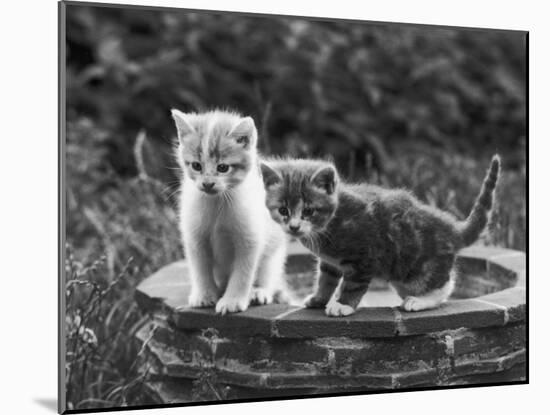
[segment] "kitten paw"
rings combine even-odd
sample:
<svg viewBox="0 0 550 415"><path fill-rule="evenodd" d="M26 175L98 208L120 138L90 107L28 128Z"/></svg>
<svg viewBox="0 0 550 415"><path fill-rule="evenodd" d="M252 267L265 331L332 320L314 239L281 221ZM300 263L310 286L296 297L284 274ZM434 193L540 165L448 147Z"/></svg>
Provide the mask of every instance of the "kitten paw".
<svg viewBox="0 0 550 415"><path fill-rule="evenodd" d="M195 293L191 293L188 299L188 306L192 308L200 308L213 307L217 302L219 298L218 293L208 292L206 293L201 293L199 294Z"/></svg>
<svg viewBox="0 0 550 415"><path fill-rule="evenodd" d="M332 317L337 317L348 316L354 313L355 309L351 306L342 304L338 302L333 302L335 303L327 305L325 311L326 315Z"/></svg>
<svg viewBox="0 0 550 415"><path fill-rule="evenodd" d="M263 288L261 288L257 287L252 290L250 303L253 305L264 305L269 304L273 302L273 297L269 291Z"/></svg>
<svg viewBox="0 0 550 415"><path fill-rule="evenodd" d="M325 307L327 302L323 299L318 297L314 294L312 294L306 298L304 302L304 306L307 308L321 308Z"/></svg>
<svg viewBox="0 0 550 415"><path fill-rule="evenodd" d="M407 296L409 297L406 297L400 307L406 311L419 311L427 308L422 299L415 297L411 296Z"/></svg>
<svg viewBox="0 0 550 415"><path fill-rule="evenodd" d="M234 313L244 311L248 308L249 303L248 298L240 299L242 298L228 298L224 296L217 302L215 308L217 313L224 315L228 313Z"/></svg>

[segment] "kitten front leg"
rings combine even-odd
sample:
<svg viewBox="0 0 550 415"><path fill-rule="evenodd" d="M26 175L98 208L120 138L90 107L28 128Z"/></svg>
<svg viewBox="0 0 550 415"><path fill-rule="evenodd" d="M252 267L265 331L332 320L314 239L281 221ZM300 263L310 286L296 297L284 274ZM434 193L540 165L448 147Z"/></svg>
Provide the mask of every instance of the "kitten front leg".
<svg viewBox="0 0 550 415"><path fill-rule="evenodd" d="M334 304L330 304L325 310L327 315L334 317L347 316L353 314L368 288L371 278L360 271L353 268L344 274L343 281L340 290L340 295Z"/></svg>
<svg viewBox="0 0 550 415"><path fill-rule="evenodd" d="M219 290L214 280L212 264L213 264L213 257L212 250L207 241L199 239L190 238L185 245L191 282L191 292L188 299L188 305L193 308L210 307L214 306L219 298Z"/></svg>
<svg viewBox="0 0 550 415"><path fill-rule="evenodd" d="M338 269L323 261L318 261L318 279L316 291L306 298L304 305L308 308L322 308L326 306L337 287L342 274Z"/></svg>
<svg viewBox="0 0 550 415"><path fill-rule="evenodd" d="M252 290L250 301L251 305L262 305L269 304L273 302L275 292L282 289L282 281L286 256L286 244L283 240L278 247L276 247L274 252L270 252L272 247L267 248L259 262ZM282 292L280 296L284 296Z"/></svg>
<svg viewBox="0 0 550 415"><path fill-rule="evenodd" d="M235 247L235 259L232 272L229 279L225 293L216 304L216 312L222 314L244 311L248 308L250 300L250 295L255 274L259 258L259 250L257 246L252 246L249 244L243 244Z"/></svg>

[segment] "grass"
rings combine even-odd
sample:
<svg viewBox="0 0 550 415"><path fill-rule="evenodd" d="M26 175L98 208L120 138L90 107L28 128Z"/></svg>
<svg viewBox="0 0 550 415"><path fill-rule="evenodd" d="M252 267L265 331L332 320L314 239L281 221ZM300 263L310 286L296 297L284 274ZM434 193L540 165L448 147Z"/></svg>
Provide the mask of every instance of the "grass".
<svg viewBox="0 0 550 415"><path fill-rule="evenodd" d="M67 352L66 379L68 409L99 408L152 403L147 401L142 389L143 375L139 373L139 350L133 337L147 318L138 309L133 299L134 289L141 280L160 267L181 257L181 246L175 225L177 221L175 206L165 186L142 171L135 177L120 178L103 163L102 154L95 146L105 136L87 120L69 125L67 149L67 204L66 301L66 348Z"/></svg>
<svg viewBox="0 0 550 415"><path fill-rule="evenodd" d="M156 150L149 144L145 133L139 134L132 146L138 170L134 176L122 177L112 170L106 160L105 148L100 144L109 138L107 133L85 118L68 124L67 163L67 229L66 294L67 405L69 409L82 409L145 404L149 403L143 389L144 375L139 372L140 349L134 341L135 333L147 319L137 307L133 299L134 289L138 283L160 267L182 257L182 251L178 233L176 207L177 183L164 183L146 173ZM461 217L465 217L477 194L490 158L483 156L478 160L427 149L417 149L392 155L383 170L372 169L362 172L342 170L345 174L389 186L409 187L424 201L448 210ZM496 210L483 243L525 250L526 213L525 196L526 172L524 163L518 168L509 168L504 156L504 167L497 195ZM193 392L197 399L212 392L198 381Z"/></svg>
<svg viewBox="0 0 550 415"><path fill-rule="evenodd" d="M134 335L142 320L129 295L129 280L135 272L130 260L113 281L107 284L101 282L105 271L105 255L88 266L76 261L70 247L67 248L66 273L67 277L66 290L66 340L67 360L65 369L67 382L68 409L83 409L93 407L124 406L139 399L143 376L136 373L135 368L138 356L129 339Z"/></svg>

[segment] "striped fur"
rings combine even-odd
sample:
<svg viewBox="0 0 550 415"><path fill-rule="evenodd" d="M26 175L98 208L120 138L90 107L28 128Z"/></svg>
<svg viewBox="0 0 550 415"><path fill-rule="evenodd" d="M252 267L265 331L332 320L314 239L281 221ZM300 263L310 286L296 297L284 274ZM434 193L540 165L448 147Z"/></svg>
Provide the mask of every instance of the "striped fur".
<svg viewBox="0 0 550 415"><path fill-rule="evenodd" d="M495 156L476 202L467 220L461 222L451 214L422 203L408 191L397 189L387 189L367 184L349 184L339 180L334 164L321 160L300 160L276 159L263 161L262 172L267 192L266 205L272 217L284 231L296 237L320 259L317 289L306 301L306 307L325 307L342 277L338 301L324 309L329 316L346 316L355 310L373 277L382 277L389 280L403 300L402 307L408 311L416 311L437 306L448 298L454 286L453 269L457 250L476 241L485 226L493 201L493 195L499 173L500 159Z"/></svg>
<svg viewBox="0 0 550 415"><path fill-rule="evenodd" d="M489 214L493 206L494 193L499 175L500 169L500 157L496 154L493 158L477 199L468 217L463 223L459 225L459 230L465 247L475 242L487 224Z"/></svg>

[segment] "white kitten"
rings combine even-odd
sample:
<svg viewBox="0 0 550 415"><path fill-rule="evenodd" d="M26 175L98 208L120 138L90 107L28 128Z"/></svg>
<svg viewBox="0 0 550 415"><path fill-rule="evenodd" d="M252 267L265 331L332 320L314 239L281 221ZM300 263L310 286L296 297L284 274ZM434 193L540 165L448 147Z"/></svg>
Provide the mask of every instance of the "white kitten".
<svg viewBox="0 0 550 415"><path fill-rule="evenodd" d="M252 118L222 111L215 111L197 114L186 114L174 109L172 115L175 121L179 137L178 159L184 173L180 205L180 224L192 285L189 303L190 307L207 307L215 305L218 313L246 311L250 303L265 304L272 302L274 296L282 286L282 278L286 256L286 237L282 230L271 218L265 204L265 192L256 151L257 131Z"/></svg>

